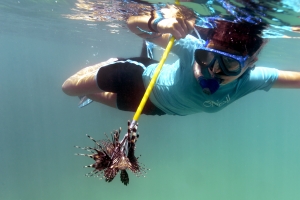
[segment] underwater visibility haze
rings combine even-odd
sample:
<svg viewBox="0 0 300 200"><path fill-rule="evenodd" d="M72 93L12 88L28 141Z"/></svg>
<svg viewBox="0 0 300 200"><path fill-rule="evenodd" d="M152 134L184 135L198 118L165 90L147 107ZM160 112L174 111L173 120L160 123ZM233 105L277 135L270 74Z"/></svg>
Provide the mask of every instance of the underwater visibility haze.
<svg viewBox="0 0 300 200"><path fill-rule="evenodd" d="M136 8L148 10L150 4L159 1L124 1L68 0L0 0L0 136L0 178L0 200L9 200L125 199L136 200L161 199L246 200L293 200L300 199L300 146L299 108L300 90L291 90L272 89L268 92L259 91L246 96L219 112L211 114L203 113L183 117L175 116L141 116L139 120L139 139L136 145L136 154L143 167L147 168L145 176L137 177L129 171L130 183L125 187L120 181L120 175L116 176L112 182L84 176L92 170L82 167L93 163L92 159L73 155L80 151L73 146L94 146L94 142L87 138L86 133L97 140L105 139L107 134L122 127L121 138L127 129L127 120L131 120L134 113L120 111L95 103L81 109L77 108L79 99L66 96L60 88L64 80L82 68L106 60L111 57L131 57L140 55L143 41L127 30L125 23L126 17L137 13ZM270 40L261 53L257 65L287 70L300 71L299 59L300 47L300 4L299 0L267 1L227 1L217 0L213 1L195 0L180 3L195 10L199 17L218 16L226 19L241 18L249 20L261 20L271 25L263 35ZM154 55L159 59L163 51L157 48ZM172 54L167 62L175 59Z"/></svg>

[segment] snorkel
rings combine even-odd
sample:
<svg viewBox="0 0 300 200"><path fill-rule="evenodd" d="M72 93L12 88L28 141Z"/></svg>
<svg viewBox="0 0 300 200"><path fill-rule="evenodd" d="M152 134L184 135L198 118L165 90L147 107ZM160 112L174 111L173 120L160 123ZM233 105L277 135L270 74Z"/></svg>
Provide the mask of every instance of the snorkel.
<svg viewBox="0 0 300 200"><path fill-rule="evenodd" d="M219 89L221 81L221 79L216 77L212 76L212 72L210 70L213 66L214 65L204 67L198 64L200 70L199 71L199 77L197 77L198 84L201 86L202 90L205 94L210 95L214 93ZM199 60L199 59L196 54L196 50L194 56L197 63L201 62ZM201 38L197 30L194 27L194 30L197 35L200 40ZM207 46L207 43L206 44Z"/></svg>
<svg viewBox="0 0 300 200"><path fill-rule="evenodd" d="M220 87L221 79L216 77L212 77L209 71L209 68L207 67L201 67L201 76L198 77L197 80L202 89L203 92L208 95L215 93L219 88Z"/></svg>

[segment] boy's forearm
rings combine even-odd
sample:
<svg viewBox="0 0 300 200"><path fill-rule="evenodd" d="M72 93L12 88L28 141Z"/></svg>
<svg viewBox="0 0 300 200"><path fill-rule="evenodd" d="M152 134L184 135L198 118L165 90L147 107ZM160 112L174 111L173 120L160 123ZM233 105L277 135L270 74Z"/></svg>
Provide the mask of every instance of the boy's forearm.
<svg viewBox="0 0 300 200"><path fill-rule="evenodd" d="M141 35L145 33L145 32L140 31L142 30L146 31L151 32L151 31L148 26L148 21L150 20L151 16L147 16L148 15L144 16L131 16L127 21L127 25L130 31L138 35Z"/></svg>
<svg viewBox="0 0 300 200"><path fill-rule="evenodd" d="M300 88L300 72L287 71L283 71L279 70L279 74L278 78L275 83L274 82L273 88Z"/></svg>

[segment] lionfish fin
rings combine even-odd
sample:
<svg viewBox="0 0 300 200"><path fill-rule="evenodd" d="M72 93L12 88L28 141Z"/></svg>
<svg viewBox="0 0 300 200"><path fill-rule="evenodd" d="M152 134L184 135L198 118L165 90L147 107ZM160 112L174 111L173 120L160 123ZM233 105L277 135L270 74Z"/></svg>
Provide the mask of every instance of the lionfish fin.
<svg viewBox="0 0 300 200"><path fill-rule="evenodd" d="M80 156L86 156L92 158L93 158L93 155L83 154L75 153L75 155Z"/></svg>
<svg viewBox="0 0 300 200"><path fill-rule="evenodd" d="M84 166L84 168L92 168L94 164L92 164L90 165Z"/></svg>

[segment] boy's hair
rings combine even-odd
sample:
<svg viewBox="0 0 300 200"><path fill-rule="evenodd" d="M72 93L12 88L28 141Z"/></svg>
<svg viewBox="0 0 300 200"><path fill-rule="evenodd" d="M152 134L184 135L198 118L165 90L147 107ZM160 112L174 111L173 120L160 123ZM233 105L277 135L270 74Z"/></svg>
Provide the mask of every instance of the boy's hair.
<svg viewBox="0 0 300 200"><path fill-rule="evenodd" d="M229 49L232 49L239 52L243 55L247 55L251 56L267 41L261 37L263 31L268 25L264 23L259 23L255 24L246 21L234 22L223 20L216 20L216 27L210 33L207 39L212 39L213 43Z"/></svg>

